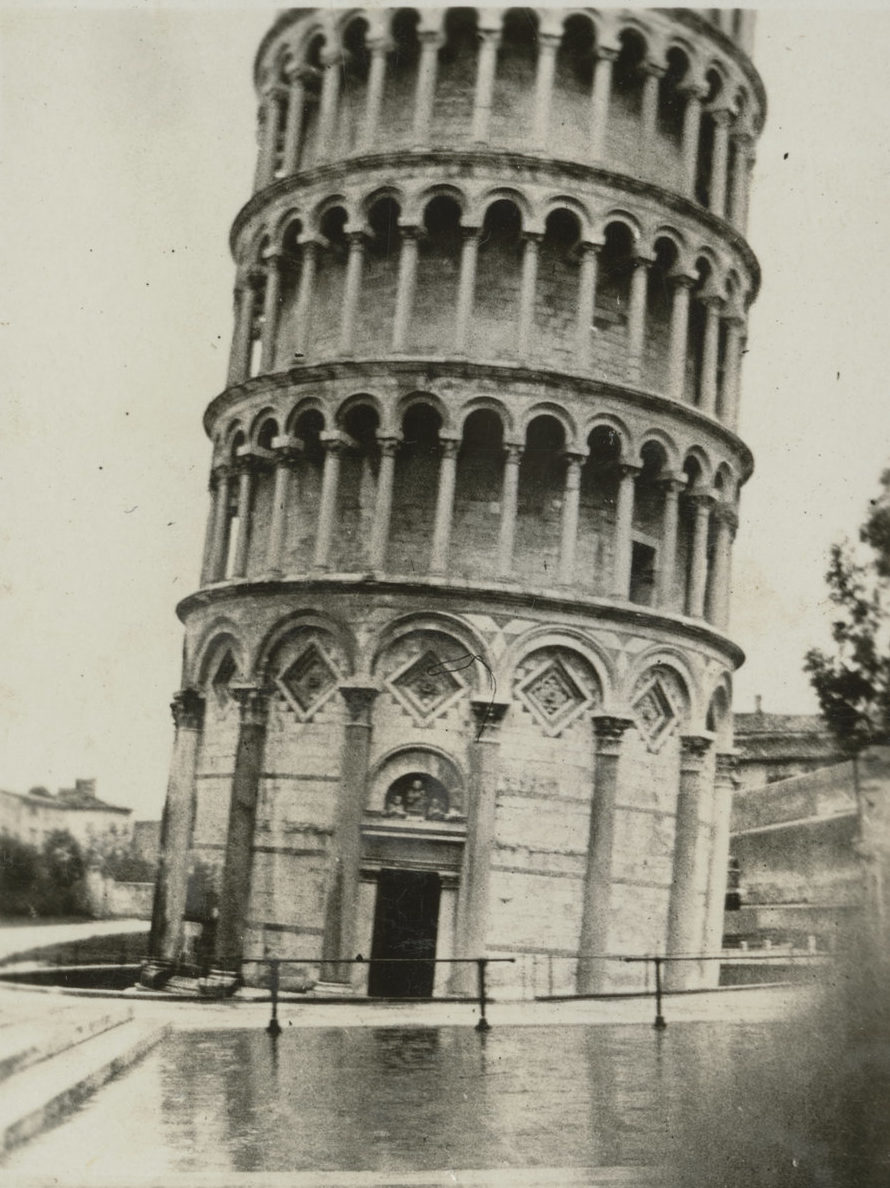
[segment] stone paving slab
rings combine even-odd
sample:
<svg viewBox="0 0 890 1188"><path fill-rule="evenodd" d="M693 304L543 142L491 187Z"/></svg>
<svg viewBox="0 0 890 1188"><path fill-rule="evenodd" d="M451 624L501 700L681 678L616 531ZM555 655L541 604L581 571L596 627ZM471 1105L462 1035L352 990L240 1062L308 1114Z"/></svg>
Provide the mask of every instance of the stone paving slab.
<svg viewBox="0 0 890 1188"><path fill-rule="evenodd" d="M120 1025L132 1018L132 1010L114 1005L114 1010L85 1014L81 1011L64 1010L56 1013L48 1019L32 1019L16 1028L5 1028L0 1034L0 1081L22 1072L27 1068L73 1046Z"/></svg>
<svg viewBox="0 0 890 1188"><path fill-rule="evenodd" d="M186 1173L144 1177L119 1176L81 1181L65 1180L65 1188L568 1188L578 1186L593 1188L664 1188L666 1174L656 1168L634 1167L563 1167L559 1168L449 1169L434 1171L400 1173L371 1171L336 1172ZM16 1177L15 1188L58 1188L60 1181L55 1177ZM12 1180L0 1173L0 1185L12 1185Z"/></svg>

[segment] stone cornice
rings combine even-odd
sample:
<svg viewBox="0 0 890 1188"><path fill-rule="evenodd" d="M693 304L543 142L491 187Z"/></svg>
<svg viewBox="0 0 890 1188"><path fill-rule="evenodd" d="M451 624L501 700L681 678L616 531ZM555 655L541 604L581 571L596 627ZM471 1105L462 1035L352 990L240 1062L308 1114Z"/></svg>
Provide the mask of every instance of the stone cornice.
<svg viewBox="0 0 890 1188"><path fill-rule="evenodd" d="M731 224L680 193L631 175L575 161L544 157L540 154L486 147L473 150L432 149L423 151L399 149L389 152L352 156L279 179L252 196L235 217L229 239L233 256L243 227L259 211L279 197L321 183L340 189L347 177L383 169L389 173L399 166L421 171L443 163L456 174L463 174L474 167L491 165L500 177L507 171L526 170L564 188L565 180L598 182L623 194L650 198L665 208L710 228L734 248L743 259L752 279L751 303L757 298L761 280L759 261L744 236Z"/></svg>
<svg viewBox="0 0 890 1188"><path fill-rule="evenodd" d="M425 606L435 607L441 599L462 598L464 607L468 595L483 601L494 601L527 614L530 601L538 613L543 610L594 615L599 627L608 625L616 629L637 630L642 626L670 633L675 639L707 646L721 655L736 669L746 659L743 650L711 624L643 606L592 595L524 584L520 587L494 582L462 580L438 576L423 578L393 575L374 579L363 573L230 580L198 591L184 598L175 609L183 624L190 615L208 606L219 606L240 598L267 597L276 593L316 598L334 593L384 597L399 593L423 598Z"/></svg>
<svg viewBox="0 0 890 1188"><path fill-rule="evenodd" d="M470 381L491 378L504 385L529 384L564 392L568 390L583 396L606 396L621 400L638 410L672 417L710 434L725 443L741 461L743 483L749 479L754 469L753 455L742 439L725 425L704 415L696 408L650 392L554 369L441 358L360 358L307 365L257 377L224 390L211 401L204 413L203 424L208 437L212 437L215 422L244 399L296 387L340 380L360 380L364 386L373 377L417 377L417 386L421 389L438 379L455 378Z"/></svg>

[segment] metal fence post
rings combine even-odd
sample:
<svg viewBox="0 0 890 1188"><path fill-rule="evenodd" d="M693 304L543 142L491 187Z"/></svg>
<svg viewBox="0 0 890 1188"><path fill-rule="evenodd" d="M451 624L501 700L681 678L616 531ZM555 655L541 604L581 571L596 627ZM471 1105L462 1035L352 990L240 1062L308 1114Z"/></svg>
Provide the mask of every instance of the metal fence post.
<svg viewBox="0 0 890 1188"><path fill-rule="evenodd" d="M661 968L663 959L658 956L654 957L655 977L656 1013L653 1025L655 1029L660 1030L665 1029L667 1025L662 1012L662 981Z"/></svg>
<svg viewBox="0 0 890 1188"><path fill-rule="evenodd" d="M480 1018L476 1025L475 1029L479 1032L486 1032L490 1030L491 1026L487 1020L486 1015L486 986L485 979L487 959L480 957L477 961L478 989L478 998L480 1010Z"/></svg>
<svg viewBox="0 0 890 1188"><path fill-rule="evenodd" d="M281 1027L278 1020L279 963L277 959L271 959L269 963L270 967L270 987L272 1003L272 1015L266 1030L269 1035L276 1039L281 1033Z"/></svg>

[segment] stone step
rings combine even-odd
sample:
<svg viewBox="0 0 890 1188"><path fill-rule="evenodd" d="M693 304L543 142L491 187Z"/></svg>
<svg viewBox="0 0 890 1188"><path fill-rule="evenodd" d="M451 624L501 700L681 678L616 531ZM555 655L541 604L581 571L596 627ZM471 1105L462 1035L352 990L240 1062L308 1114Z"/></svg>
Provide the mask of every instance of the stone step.
<svg viewBox="0 0 890 1188"><path fill-rule="evenodd" d="M126 1022L132 1017L132 1009L118 1009L108 1012L84 1014L82 1010L69 1009L55 1011L38 1019L23 1020L18 1027L4 1029L0 1036L0 1082L39 1062Z"/></svg>
<svg viewBox="0 0 890 1188"><path fill-rule="evenodd" d="M156 1044L168 1030L168 1026L129 1020L67 1048L11 1077L0 1085L0 1150L9 1151L56 1122L86 1097L136 1061Z"/></svg>

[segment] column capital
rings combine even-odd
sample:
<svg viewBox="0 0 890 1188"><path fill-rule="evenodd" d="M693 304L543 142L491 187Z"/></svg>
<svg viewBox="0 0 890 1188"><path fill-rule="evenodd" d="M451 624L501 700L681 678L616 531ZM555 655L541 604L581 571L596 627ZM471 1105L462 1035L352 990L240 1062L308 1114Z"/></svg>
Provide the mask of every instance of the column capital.
<svg viewBox="0 0 890 1188"><path fill-rule="evenodd" d="M499 729L511 704L507 701L477 697L470 697L470 708L476 727L475 742L497 742L499 735Z"/></svg>
<svg viewBox="0 0 890 1188"><path fill-rule="evenodd" d="M690 290L697 284L699 279L696 275L679 271L668 273L667 280L673 289L686 289Z"/></svg>
<svg viewBox="0 0 890 1188"><path fill-rule="evenodd" d="M727 128L734 117L733 111L729 107L708 108L707 110L718 127Z"/></svg>
<svg viewBox="0 0 890 1188"><path fill-rule="evenodd" d="M594 57L596 61L607 61L613 63L618 59L620 52L620 47L602 45L595 48Z"/></svg>
<svg viewBox="0 0 890 1188"><path fill-rule="evenodd" d="M304 443L302 439L293 435L278 435L272 439L271 445L276 457L276 463L292 458L301 454L304 448Z"/></svg>
<svg viewBox="0 0 890 1188"><path fill-rule="evenodd" d="M403 241L416 241L420 239L425 230L418 224L412 223L398 223L398 229L400 237Z"/></svg>
<svg viewBox="0 0 890 1188"><path fill-rule="evenodd" d="M523 456L525 448L524 443L514 442L504 442L502 446L506 464L518 464Z"/></svg>
<svg viewBox="0 0 890 1188"><path fill-rule="evenodd" d="M717 501L714 506L713 513L716 523L726 525L730 528L733 537L735 534L739 524L739 516L735 507L729 503Z"/></svg>
<svg viewBox="0 0 890 1188"><path fill-rule="evenodd" d="M197 690L191 687L187 687L175 692L170 707L176 729L182 729L199 730L203 723L204 707L205 703L203 695Z"/></svg>
<svg viewBox="0 0 890 1188"><path fill-rule="evenodd" d="M239 707L240 721L243 726L266 727L271 689L267 687L246 682L232 682L229 686L229 690Z"/></svg>
<svg viewBox="0 0 890 1188"><path fill-rule="evenodd" d="M378 431L376 437L382 456L395 456L399 447L403 443L403 438L401 434L396 434L382 433Z"/></svg>
<svg viewBox="0 0 890 1188"><path fill-rule="evenodd" d="M679 472L666 472L658 478L657 485L661 486L667 491L679 492L685 489L688 483L688 477L685 473Z"/></svg>
<svg viewBox="0 0 890 1188"><path fill-rule="evenodd" d="M681 754L680 758L681 770L688 772L701 770L705 758L714 741L714 736L708 732L707 734L686 734L680 736Z"/></svg>
<svg viewBox="0 0 890 1188"><path fill-rule="evenodd" d="M710 512L716 502L713 492L707 491L693 491L688 492L690 502L698 515Z"/></svg>
<svg viewBox="0 0 890 1188"><path fill-rule="evenodd" d="M388 53L396 48L396 44L393 38L385 34L379 33L370 37L366 37L366 48L370 51L372 55L380 55ZM424 33L418 33L418 38L423 44L424 38Z"/></svg>
<svg viewBox="0 0 890 1188"><path fill-rule="evenodd" d="M370 236L368 228L364 227L346 229L346 237L352 250L353 247L364 247Z"/></svg>
<svg viewBox="0 0 890 1188"><path fill-rule="evenodd" d="M432 47L437 50L445 44L445 37L442 29L418 29L417 36L421 47Z"/></svg>
<svg viewBox="0 0 890 1188"><path fill-rule="evenodd" d="M664 77L667 72L667 67L650 59L648 59L640 65L640 70L643 75L660 79Z"/></svg>
<svg viewBox="0 0 890 1188"><path fill-rule="evenodd" d="M635 478L643 469L641 465L623 461L618 461L615 465L615 471L618 475L620 479L631 477Z"/></svg>
<svg viewBox="0 0 890 1188"><path fill-rule="evenodd" d="M320 433L319 440L326 452L335 454L340 453L348 449L353 449L357 448L357 443L347 434L341 430L331 430Z"/></svg>
<svg viewBox="0 0 890 1188"><path fill-rule="evenodd" d="M227 480L238 472L236 468L227 463L222 463L211 468L209 486L211 491L216 491L223 481Z"/></svg>
<svg viewBox="0 0 890 1188"><path fill-rule="evenodd" d="M561 456L566 463L567 468L573 468L580 469L588 455L587 451L570 450L568 449L563 451Z"/></svg>
<svg viewBox="0 0 890 1188"><path fill-rule="evenodd" d="M636 724L632 718L602 713L593 714L592 720L597 754L617 756L620 752L621 744L625 732Z"/></svg>
<svg viewBox="0 0 890 1188"><path fill-rule="evenodd" d="M339 685L339 690L344 700L351 724L370 726L370 711L380 690L376 685L356 682Z"/></svg>
<svg viewBox="0 0 890 1188"><path fill-rule="evenodd" d="M455 458L459 450L462 439L459 435L439 433L439 442L442 449L442 458Z"/></svg>
<svg viewBox="0 0 890 1188"><path fill-rule="evenodd" d="M344 63L346 59L346 53L339 47L325 47L320 51L319 60L322 66L326 68Z"/></svg>
<svg viewBox="0 0 890 1188"><path fill-rule="evenodd" d="M537 36L537 40L539 51L545 49L549 52L556 52L561 44L562 36L561 32L539 32Z"/></svg>
<svg viewBox="0 0 890 1188"><path fill-rule="evenodd" d="M481 226L477 226L461 223L460 228L461 236L464 241L474 240L479 238L481 231Z"/></svg>
<svg viewBox="0 0 890 1188"><path fill-rule="evenodd" d="M582 240L577 247L577 253L581 256L593 255L597 257L604 247L604 241L600 240Z"/></svg>
<svg viewBox="0 0 890 1188"><path fill-rule="evenodd" d="M715 785L728 786L732 788L738 787L740 782L737 774L739 763L739 756L735 750L727 752L716 752Z"/></svg>
<svg viewBox="0 0 890 1188"><path fill-rule="evenodd" d="M286 263L286 256L280 247L275 247L268 250L262 257L262 261L267 271L274 269L280 268Z"/></svg>
<svg viewBox="0 0 890 1188"><path fill-rule="evenodd" d="M274 461L274 455L272 451L259 446L248 443L238 447L236 457L236 468L239 474L261 472L269 467Z"/></svg>
<svg viewBox="0 0 890 1188"><path fill-rule="evenodd" d="M678 86L677 91L681 94L685 95L688 101L695 101L701 103L704 101L708 93L708 87L699 83L691 82L687 84Z"/></svg>
<svg viewBox="0 0 890 1188"><path fill-rule="evenodd" d="M631 262L632 266L635 270L644 268L649 269L655 261L655 256L651 253L643 251L639 251L631 257Z"/></svg>
<svg viewBox="0 0 890 1188"><path fill-rule="evenodd" d="M718 293L713 292L709 292L701 295L698 299L699 303L707 309L716 311L718 314L725 304L725 298Z"/></svg>
<svg viewBox="0 0 890 1188"><path fill-rule="evenodd" d="M498 48L500 46L502 37L502 27L500 24L496 26L477 27L477 36L480 43Z"/></svg>

